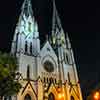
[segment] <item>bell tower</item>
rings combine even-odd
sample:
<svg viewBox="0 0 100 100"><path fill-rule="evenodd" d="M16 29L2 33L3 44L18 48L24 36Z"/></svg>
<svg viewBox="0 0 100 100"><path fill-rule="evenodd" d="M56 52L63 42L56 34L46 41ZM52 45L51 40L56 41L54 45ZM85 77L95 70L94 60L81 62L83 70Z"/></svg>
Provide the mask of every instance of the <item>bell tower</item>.
<svg viewBox="0 0 100 100"><path fill-rule="evenodd" d="M72 98L70 97L72 97L76 100L82 100L82 97L79 83L78 82L78 75L75 62L72 47L71 49L71 45L68 35L68 33L65 34L63 29L59 15L56 8L55 1L56 0L53 0L53 11L52 26L52 32L51 41L52 41L51 43L54 50L57 56L58 60L58 66L59 80L60 86L63 86L63 83L65 83L67 88L70 87L70 88L66 90L65 88L65 90L68 96L66 97L68 100L72 100ZM67 80L67 84L66 82Z"/></svg>
<svg viewBox="0 0 100 100"><path fill-rule="evenodd" d="M33 15L32 7L31 2L31 0L25 0L22 6L21 12L18 22L16 26L15 32L13 40L12 45L11 53L17 55L15 54L21 53L31 55L36 55L36 53L38 53L40 49L40 42L39 38L38 25Z"/></svg>
<svg viewBox="0 0 100 100"><path fill-rule="evenodd" d="M59 65L58 63L59 67L59 80L63 81L64 82L65 81L64 77L64 73L63 64L66 60L64 58L65 53L67 45L66 46L66 41L64 31L62 27L60 19L56 8L55 1L56 0L53 0L53 10L52 25L52 40L51 38L52 43L51 43L53 47L53 50L54 48L56 55L57 53L58 59L58 61Z"/></svg>
<svg viewBox="0 0 100 100"><path fill-rule="evenodd" d="M21 73L22 77L25 79L35 79L37 76L37 71L36 56L39 55L40 49L40 42L38 28L37 20L36 22L34 15L33 17L33 12L32 7L31 0L24 0L24 2L22 6L21 13L17 24L15 30L15 32L12 44L11 53L12 54L17 57L18 61L18 72Z"/></svg>
<svg viewBox="0 0 100 100"><path fill-rule="evenodd" d="M39 64L37 63L39 58L38 56L40 52L40 42L38 29L38 25L33 14L32 5L31 0L24 0L23 5L22 3L21 13L19 17L18 22L16 26L14 35L12 43L11 52L14 56L16 56L18 63L18 68L17 72L19 73L18 80L21 83L22 87L19 92L16 96L16 99L12 99L15 100L24 100L29 99L36 100L38 93L37 94L37 90L36 86L37 87L34 80L36 80L38 76L37 71Z"/></svg>

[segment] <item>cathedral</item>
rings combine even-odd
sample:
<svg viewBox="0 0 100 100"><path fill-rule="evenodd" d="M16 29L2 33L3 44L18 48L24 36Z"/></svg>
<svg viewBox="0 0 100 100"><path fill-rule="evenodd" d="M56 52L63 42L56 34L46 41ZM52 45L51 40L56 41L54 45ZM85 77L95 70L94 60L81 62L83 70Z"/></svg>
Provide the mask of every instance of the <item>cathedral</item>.
<svg viewBox="0 0 100 100"><path fill-rule="evenodd" d="M64 31L62 27L60 18L56 8L56 4L54 0L52 0L53 11L52 16L52 25L51 36L46 38L44 45L40 45L40 40L38 28L38 24L33 14L32 5L31 0L24 0L18 22L16 25L15 33L14 34L11 49L11 54L12 54L17 57L18 63L18 68L17 70L20 74L18 80L22 85L22 87L18 94L15 95L11 97L11 100L82 100L82 97L80 85L78 79L77 71L73 53L68 35L68 33L64 33Z"/></svg>

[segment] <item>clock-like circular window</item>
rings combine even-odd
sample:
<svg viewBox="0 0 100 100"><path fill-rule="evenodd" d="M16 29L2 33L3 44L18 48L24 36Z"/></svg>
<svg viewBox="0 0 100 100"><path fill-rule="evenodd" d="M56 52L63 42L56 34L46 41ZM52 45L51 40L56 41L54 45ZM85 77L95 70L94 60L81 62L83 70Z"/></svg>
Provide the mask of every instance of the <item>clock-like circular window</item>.
<svg viewBox="0 0 100 100"><path fill-rule="evenodd" d="M46 61L45 63L44 61L43 67L44 65L44 69L48 72L53 72L54 71L54 67L52 63L50 61Z"/></svg>

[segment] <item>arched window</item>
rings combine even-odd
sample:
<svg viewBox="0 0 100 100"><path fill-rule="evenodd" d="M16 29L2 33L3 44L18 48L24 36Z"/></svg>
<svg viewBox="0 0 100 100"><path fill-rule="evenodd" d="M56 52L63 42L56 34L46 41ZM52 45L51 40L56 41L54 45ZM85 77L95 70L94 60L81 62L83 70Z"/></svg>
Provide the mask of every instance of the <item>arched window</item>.
<svg viewBox="0 0 100 100"><path fill-rule="evenodd" d="M65 63L71 65L72 63L72 61L71 54L67 52L68 53L64 53L64 59Z"/></svg>
<svg viewBox="0 0 100 100"><path fill-rule="evenodd" d="M27 41L25 41L25 53L27 53L28 49Z"/></svg>
<svg viewBox="0 0 100 100"><path fill-rule="evenodd" d="M75 100L73 96L71 96L70 100Z"/></svg>
<svg viewBox="0 0 100 100"><path fill-rule="evenodd" d="M18 41L19 31L16 35L16 42L15 53L17 52L18 45Z"/></svg>
<svg viewBox="0 0 100 100"><path fill-rule="evenodd" d="M47 84L49 80L48 79L47 77Z"/></svg>
<svg viewBox="0 0 100 100"><path fill-rule="evenodd" d="M55 78L55 83L57 83L57 80Z"/></svg>
<svg viewBox="0 0 100 100"><path fill-rule="evenodd" d="M68 82L70 83L71 82L70 77L70 73L68 71Z"/></svg>
<svg viewBox="0 0 100 100"><path fill-rule="evenodd" d="M27 69L27 79L30 79L30 66L28 64Z"/></svg>
<svg viewBox="0 0 100 100"><path fill-rule="evenodd" d="M30 95L28 94L27 94L24 99L25 100L32 100Z"/></svg>
<svg viewBox="0 0 100 100"><path fill-rule="evenodd" d="M7 97L4 97L4 100L7 100Z"/></svg>
<svg viewBox="0 0 100 100"><path fill-rule="evenodd" d="M48 97L48 100L55 100L54 94L52 93L50 93Z"/></svg>
<svg viewBox="0 0 100 100"><path fill-rule="evenodd" d="M44 84L46 81L45 76L44 78Z"/></svg>
<svg viewBox="0 0 100 100"><path fill-rule="evenodd" d="M53 78L49 78L49 82L52 83L53 83Z"/></svg>
<svg viewBox="0 0 100 100"><path fill-rule="evenodd" d="M62 53L64 54L64 60L67 65L68 63L68 55L66 53Z"/></svg>
<svg viewBox="0 0 100 100"><path fill-rule="evenodd" d="M30 54L32 54L32 41L30 44Z"/></svg>
<svg viewBox="0 0 100 100"><path fill-rule="evenodd" d="M12 100L11 96L6 96L5 95L4 100Z"/></svg>

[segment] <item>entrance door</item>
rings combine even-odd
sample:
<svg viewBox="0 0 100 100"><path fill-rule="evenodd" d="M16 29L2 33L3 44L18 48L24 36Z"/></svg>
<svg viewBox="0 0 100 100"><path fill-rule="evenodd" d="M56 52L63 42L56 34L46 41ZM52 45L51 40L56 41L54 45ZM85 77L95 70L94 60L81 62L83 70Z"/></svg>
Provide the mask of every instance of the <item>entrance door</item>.
<svg viewBox="0 0 100 100"><path fill-rule="evenodd" d="M53 94L54 93L50 93L48 97L48 100L55 100L55 98Z"/></svg>
<svg viewBox="0 0 100 100"><path fill-rule="evenodd" d="M24 99L25 100L32 100L30 95L28 94L27 94Z"/></svg>
<svg viewBox="0 0 100 100"><path fill-rule="evenodd" d="M75 100L73 96L71 96L71 100Z"/></svg>

